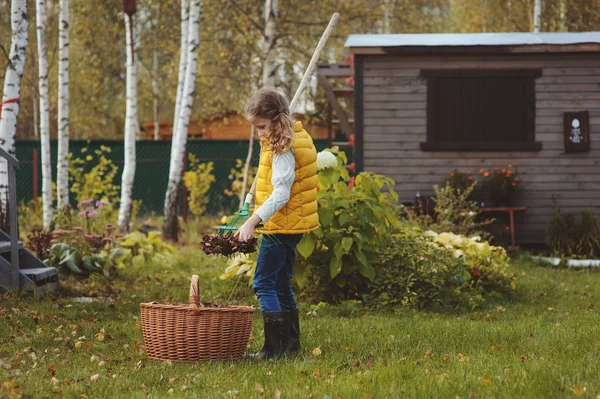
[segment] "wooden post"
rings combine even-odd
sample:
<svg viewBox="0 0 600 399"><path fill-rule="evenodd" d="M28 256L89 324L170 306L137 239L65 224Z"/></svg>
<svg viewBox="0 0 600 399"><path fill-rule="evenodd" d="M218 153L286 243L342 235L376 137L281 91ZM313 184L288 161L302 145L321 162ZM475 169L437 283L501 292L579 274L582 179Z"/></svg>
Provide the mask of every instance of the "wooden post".
<svg viewBox="0 0 600 399"><path fill-rule="evenodd" d="M332 115L332 107L330 103L328 101L328 147L330 148L332 147L333 137Z"/></svg>
<svg viewBox="0 0 600 399"><path fill-rule="evenodd" d="M37 148L33 148L33 196L34 212L37 213L37 208L38 188L38 174L39 170L38 163L38 156L39 152Z"/></svg>

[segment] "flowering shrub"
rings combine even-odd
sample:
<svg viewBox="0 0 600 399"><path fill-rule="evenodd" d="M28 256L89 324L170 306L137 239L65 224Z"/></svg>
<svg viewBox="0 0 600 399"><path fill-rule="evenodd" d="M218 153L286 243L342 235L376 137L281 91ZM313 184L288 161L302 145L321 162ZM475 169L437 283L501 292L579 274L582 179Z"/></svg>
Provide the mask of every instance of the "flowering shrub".
<svg viewBox="0 0 600 399"><path fill-rule="evenodd" d="M331 168L334 168L338 166L338 160L335 154L330 151L322 151L317 154L317 163L318 171L320 171Z"/></svg>
<svg viewBox="0 0 600 399"><path fill-rule="evenodd" d="M444 233L438 234L429 230L424 233L424 236L430 239L433 244L439 248L450 251L455 258L463 258L471 279L479 286L487 291L498 290L505 290L509 288L515 288L515 277L510 271L510 261L504 248L490 245L488 242L484 241L478 236L467 237L451 233Z"/></svg>
<svg viewBox="0 0 600 399"><path fill-rule="evenodd" d="M495 168L492 170L488 170L480 169L480 172L483 176L482 190L490 194L492 202L496 205L503 206L510 206L518 196L522 190L521 180L510 163L507 168Z"/></svg>
<svg viewBox="0 0 600 399"><path fill-rule="evenodd" d="M468 237L447 233L438 234L431 231L424 232L418 228L408 227L393 235L390 245L382 249L377 264L377 275L364 297L367 303L377 306L397 305L421 307L437 306L452 307L457 306L474 308L484 303L488 297L509 292L516 287L515 278L510 272L509 260L502 248L494 247L476 237Z"/></svg>
<svg viewBox="0 0 600 399"><path fill-rule="evenodd" d="M463 192L471 188L475 181L473 175L471 171L464 173L460 172L455 169L455 170L448 175L445 180L443 186L450 186L454 191L459 192Z"/></svg>

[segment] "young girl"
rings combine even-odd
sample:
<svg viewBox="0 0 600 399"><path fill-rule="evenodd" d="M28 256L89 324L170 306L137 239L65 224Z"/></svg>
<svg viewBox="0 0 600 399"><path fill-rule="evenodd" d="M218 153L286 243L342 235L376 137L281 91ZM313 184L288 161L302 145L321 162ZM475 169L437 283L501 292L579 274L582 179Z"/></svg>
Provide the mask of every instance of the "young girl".
<svg viewBox="0 0 600 399"><path fill-rule="evenodd" d="M253 238L258 223L263 223L268 235L264 235L259 252L252 290L258 297L264 320L265 343L262 350L252 357L259 359L272 357L299 350L300 344L299 317L291 284L292 270L296 254L296 247L303 235L318 228L317 199L317 153L311 138L303 128L301 122L294 122L290 113L288 101L279 91L272 89L262 89L251 96L246 105L245 112L248 119L255 127L261 142L261 152L258 172L250 193L255 197L256 211L235 235L243 241Z"/></svg>

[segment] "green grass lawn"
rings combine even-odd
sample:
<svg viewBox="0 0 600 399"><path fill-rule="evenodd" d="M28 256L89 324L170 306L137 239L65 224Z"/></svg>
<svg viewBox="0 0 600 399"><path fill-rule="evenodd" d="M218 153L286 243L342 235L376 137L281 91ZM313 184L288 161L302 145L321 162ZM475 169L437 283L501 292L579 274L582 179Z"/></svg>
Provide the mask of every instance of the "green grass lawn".
<svg viewBox="0 0 600 399"><path fill-rule="evenodd" d="M231 291L231 283L218 280L224 262L208 259L190 250L178 252L178 264L165 272L157 264L125 281L108 282L99 277L82 284L70 279L61 297L38 299L8 295L0 296L0 396L96 398L181 396L215 398L241 397L324 398L446 397L451 398L503 397L507 398L596 397L600 394L600 324L594 301L600 296L600 272L545 269L517 261L514 266L520 282L516 297L475 312L433 313L399 309L395 312L379 313L347 304L321 307L315 315L305 316L308 306L304 303L301 321L303 349L299 355L280 360L255 363L249 361L190 364L151 361L146 358L139 318L139 303L154 300L161 302L187 300L191 272L200 273L202 297L223 304ZM78 304L66 296L85 296L109 292L114 300ZM262 323L258 312L249 347L257 351L262 343ZM239 303L254 303L246 286L241 286L235 300Z"/></svg>

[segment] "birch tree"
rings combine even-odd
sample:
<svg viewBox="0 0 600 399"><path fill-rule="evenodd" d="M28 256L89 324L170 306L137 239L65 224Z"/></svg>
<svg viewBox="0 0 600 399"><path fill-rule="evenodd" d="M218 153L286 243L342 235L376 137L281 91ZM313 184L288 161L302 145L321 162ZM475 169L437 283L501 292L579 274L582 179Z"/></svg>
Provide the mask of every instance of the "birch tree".
<svg viewBox="0 0 600 399"><path fill-rule="evenodd" d="M120 231L124 233L129 232L133 199L133 188L136 164L136 140L138 124L137 111L137 73L135 52L134 29L134 17L136 10L136 4L135 0L124 0L124 14L126 34L126 111L124 135L125 147L124 166L122 175L120 208L118 219L118 224Z"/></svg>
<svg viewBox="0 0 600 399"><path fill-rule="evenodd" d="M534 30L535 34L540 32L540 28L542 9L542 0L535 0L534 11L534 19L533 17L534 23Z"/></svg>
<svg viewBox="0 0 600 399"><path fill-rule="evenodd" d="M14 155L14 144L21 91L21 82L25 64L26 51L28 42L28 27L27 2L20 0L12 0L11 7L11 22L12 38L7 69L5 74L3 94L0 111L0 146L6 151ZM5 218L7 208L8 198L7 194L8 182L8 164L3 158L0 162L0 198Z"/></svg>
<svg viewBox="0 0 600 399"><path fill-rule="evenodd" d="M57 206L58 210L62 210L69 205L69 179L68 168L69 162L68 158L69 150L69 46L69 0L60 0L59 29L58 93L58 143L57 166Z"/></svg>
<svg viewBox="0 0 600 399"><path fill-rule="evenodd" d="M177 205L178 193L183 171L183 161L186 147L188 128L195 89L195 81L197 70L198 60L198 56L196 51L199 45L199 25L201 0L191 0L190 4L188 34L187 47L186 45L187 59L185 69L185 76L181 100L176 121L174 121L176 127L174 134L172 143L169 179L165 200L163 233L165 238L177 241L179 228L178 221L178 209Z"/></svg>
<svg viewBox="0 0 600 399"><path fill-rule="evenodd" d="M187 52L188 44L189 23L190 11L190 0L181 0L181 45L178 80L177 89L175 110L172 129L173 131L172 140L175 140L177 132L177 121L179 120L181 103L183 94L188 56L188 50Z"/></svg>
<svg viewBox="0 0 600 399"><path fill-rule="evenodd" d="M46 39L46 5L45 0L36 0L36 20L38 59L38 71L39 77L38 81L39 91L39 129L41 148L42 180L43 223L43 227L46 231L49 229L53 214L51 155L50 146L50 134L49 127L50 123L49 108L48 83L48 69Z"/></svg>

